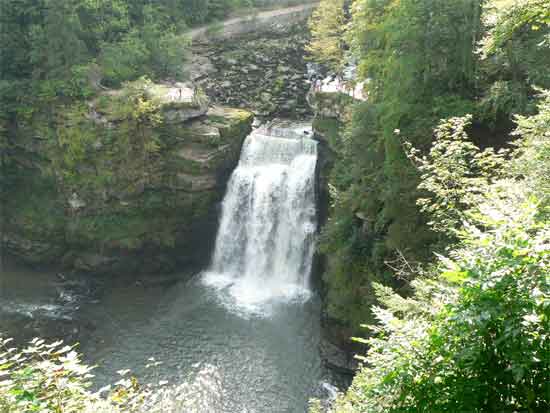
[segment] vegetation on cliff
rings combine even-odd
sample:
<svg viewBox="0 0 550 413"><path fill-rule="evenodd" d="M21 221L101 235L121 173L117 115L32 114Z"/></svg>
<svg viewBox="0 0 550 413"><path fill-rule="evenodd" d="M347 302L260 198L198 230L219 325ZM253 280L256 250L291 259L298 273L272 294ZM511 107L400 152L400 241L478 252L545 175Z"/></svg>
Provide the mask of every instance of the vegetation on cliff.
<svg viewBox="0 0 550 413"><path fill-rule="evenodd" d="M321 235L320 249L327 258L325 279L327 315L343 327L354 331L367 352L351 387L331 408L334 413L381 412L544 412L549 410L550 238L549 218L550 172L550 11L547 0L323 0L311 21L310 56L341 76L348 65L356 65L368 99L359 103L346 94L316 93L310 101L319 114L314 124L336 156L330 177L322 170L330 195L329 219ZM149 257L156 265L164 263L163 248L177 248L179 240L219 196L217 172L230 169L226 155L233 159L251 123L251 115L240 110L206 109L200 93L181 103L183 84L179 83L187 41L183 35L185 27L221 17L236 7L257 4L246 0L179 0L147 1L25 0L1 5L0 114L0 201L10 248L38 261L63 260L80 269L111 267L126 254ZM0 337L0 412L78 412L201 411L200 400L187 399L194 389L151 388L125 378L101 395L90 391L90 369L82 365L74 349L37 340L21 353ZM131 260L142 269L151 268L134 259L117 263L126 268ZM162 100L173 92L180 99Z"/></svg>
<svg viewBox="0 0 550 413"><path fill-rule="evenodd" d="M536 112L537 88L550 88L550 79L546 70L550 57L547 44L548 28L544 9L537 9L542 2L529 2L535 9L522 5L503 10L501 3L472 1L452 2L386 2L354 1L351 6L352 15L347 33L347 41L352 61L359 61L360 78L366 79L367 101L349 109L347 126L341 129L337 160L332 174L333 212L323 235L322 250L328 255L329 267L326 277L329 287L330 315L348 324L359 325L370 305L364 294L372 280L394 280L394 269L406 261L411 265L428 261L433 257L433 251L444 251L451 240L447 235L434 232L430 227L429 218L416 203L428 194L420 182L420 172L407 155L407 142L427 155L436 135L433 131L441 119L469 114L473 116L467 131L478 146L500 149L513 140L510 134L514 127L512 119L515 114L531 114ZM406 289L407 280L400 280L396 286ZM507 29L514 28L515 33L503 34ZM517 25L509 19L519 19Z"/></svg>
<svg viewBox="0 0 550 413"><path fill-rule="evenodd" d="M547 377L549 369L548 348L550 245L548 218L548 177L550 96L545 94L538 115L518 119L517 148L506 160L489 150L481 151L473 145L464 130L471 118L454 118L443 122L438 128L436 141L428 157L418 159L423 185L433 197L425 199L423 204L431 217L434 228L457 240L450 251L422 273L412 283L414 294L405 298L386 286L374 282L373 289L379 304L371 308L376 322L368 326L370 339L355 339L368 346L368 354L360 359L364 364L347 393L338 400L333 409L336 413L451 411L478 412L547 411L550 407L550 389ZM494 165L502 166L495 172Z"/></svg>
<svg viewBox="0 0 550 413"><path fill-rule="evenodd" d="M332 410L339 413L364 412L423 412L446 411L480 412L545 411L550 408L548 383L549 275L548 176L550 120L550 78L547 68L550 61L550 13L546 1L383 1L357 0L352 3L347 40L352 59L359 62L360 79L366 79L367 101L348 106L349 119L340 129L335 149L337 156L330 181L333 206L320 248L327 254L328 316L368 338L355 339L369 347L362 366L349 391L339 398ZM357 327L366 321L368 330L360 331Z"/></svg>
<svg viewBox="0 0 550 413"><path fill-rule="evenodd" d="M1 6L0 121L1 172L0 176L3 228L1 241L6 251L34 264L54 263L73 268L103 272L174 267L168 252L192 242L193 223L209 220L213 205L221 197L223 180L237 160L240 146L250 127L252 115L240 111L218 110L208 116L208 100L189 83L181 83L188 42L184 34L186 26L219 17L244 3L171 1L159 2L102 2L45 0L40 2L9 2ZM141 263L133 267L130 257Z"/></svg>

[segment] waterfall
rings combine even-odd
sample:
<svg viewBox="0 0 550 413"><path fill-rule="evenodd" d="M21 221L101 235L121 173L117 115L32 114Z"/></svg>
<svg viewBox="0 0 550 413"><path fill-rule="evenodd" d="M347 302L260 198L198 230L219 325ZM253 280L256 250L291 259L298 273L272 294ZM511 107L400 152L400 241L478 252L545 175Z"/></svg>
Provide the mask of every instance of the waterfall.
<svg viewBox="0 0 550 413"><path fill-rule="evenodd" d="M311 125L290 125L279 122L255 130L245 141L238 166L231 177L223 204L220 226L210 269L204 275L203 279L206 284L218 288L223 299L233 307L250 312L264 312L273 303L306 298L309 293L309 279L314 251L314 240L316 229L315 188L315 171L317 159L317 144L311 137Z"/></svg>

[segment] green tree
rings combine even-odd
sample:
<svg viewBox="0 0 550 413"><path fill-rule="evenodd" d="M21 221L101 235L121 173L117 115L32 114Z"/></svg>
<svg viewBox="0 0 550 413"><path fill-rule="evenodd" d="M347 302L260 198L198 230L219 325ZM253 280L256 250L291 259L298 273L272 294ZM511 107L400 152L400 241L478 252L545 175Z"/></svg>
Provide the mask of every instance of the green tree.
<svg viewBox="0 0 550 413"><path fill-rule="evenodd" d="M550 64L550 14L547 2L543 0L529 0L518 2L506 0L493 0L485 3L484 21L488 29L481 43L481 49L483 77L490 81L479 102L477 118L495 128L503 124L510 124L514 113L532 113L536 110L533 96L537 93L535 87L550 88L550 72L546 69Z"/></svg>
<svg viewBox="0 0 550 413"><path fill-rule="evenodd" d="M346 20L344 8L345 4L345 0L323 0L313 14L309 22L309 26L312 38L307 50L312 56L315 61L326 65L337 74L341 74L344 64L344 60Z"/></svg>
<svg viewBox="0 0 550 413"><path fill-rule="evenodd" d="M427 261L433 258L430 248L439 238L430 229L416 202L424 193L418 189L419 173L407 155L405 145L408 140L423 153L427 152L433 137L433 129L441 118L465 115L473 110L477 68L475 52L481 29L481 11L479 2L474 0L449 1L417 0L356 0L352 5L352 18L347 36L352 52L358 61L362 80L366 80L368 101L354 108L354 116L347 128L331 182L338 189L342 201L336 203L331 219L324 232L323 250L331 255L326 278L329 288L329 309L337 307L341 311L331 311L331 315L349 325L358 325L369 313L368 308L374 299L371 284L375 280L391 281L392 267L400 266L405 258L408 262ZM406 280L394 280L395 285L406 286Z"/></svg>
<svg viewBox="0 0 550 413"><path fill-rule="evenodd" d="M29 63L33 66L33 77L39 79L62 79L70 76L70 71L73 66L84 63L88 56L86 45L80 37L83 29L77 12L78 0L45 0L44 4L45 14L43 24L30 26L31 46Z"/></svg>
<svg viewBox="0 0 550 413"><path fill-rule="evenodd" d="M333 413L384 412L542 412L550 409L550 386L547 375L550 369L548 325L550 318L549 248L550 230L548 223L548 174L540 176L532 165L547 165L537 154L539 147L548 152L550 126L548 122L550 97L546 96L539 107L540 113L532 117L519 119L520 148L505 165L511 175L490 182L481 186L484 190L473 203L468 191L461 194L465 224L459 229L460 241L451 251L449 258L441 257L431 271L431 278L414 281L415 294L409 298L403 298L381 284L375 287L378 298L384 307L374 308L377 324L370 326L373 336L367 340L356 339L369 346L364 365L346 395L339 399L333 409ZM424 181L434 175L436 181L454 165L466 180L469 174L480 174L474 161L472 172L465 168L463 156L455 157L453 163L447 153L436 150L424 164ZM461 133L461 124L455 120L441 124L440 132ZM460 152L473 160L481 153L476 147L463 148ZM457 193L449 192L449 204L456 203ZM445 222L446 216L437 214L433 218ZM436 197L441 200L446 196L439 192ZM440 206L443 211L448 207L441 201Z"/></svg>

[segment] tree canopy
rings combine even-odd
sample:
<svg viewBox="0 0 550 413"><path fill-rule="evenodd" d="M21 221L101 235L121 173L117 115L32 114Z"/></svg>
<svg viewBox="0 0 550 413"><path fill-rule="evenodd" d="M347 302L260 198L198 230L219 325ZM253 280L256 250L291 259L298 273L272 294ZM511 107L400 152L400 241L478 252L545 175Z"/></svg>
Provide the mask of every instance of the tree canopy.
<svg viewBox="0 0 550 413"><path fill-rule="evenodd" d="M320 247L327 255L328 312L333 319L352 328L366 347L362 366L349 391L340 397L331 411L338 413L373 412L541 412L550 409L548 338L550 288L548 252L549 234L548 216L550 123L549 94L550 24L548 2L536 0L508 1L354 0L346 39L354 60L358 61L368 100L350 107L351 119L342 126L336 146L337 158L330 180L333 205Z"/></svg>

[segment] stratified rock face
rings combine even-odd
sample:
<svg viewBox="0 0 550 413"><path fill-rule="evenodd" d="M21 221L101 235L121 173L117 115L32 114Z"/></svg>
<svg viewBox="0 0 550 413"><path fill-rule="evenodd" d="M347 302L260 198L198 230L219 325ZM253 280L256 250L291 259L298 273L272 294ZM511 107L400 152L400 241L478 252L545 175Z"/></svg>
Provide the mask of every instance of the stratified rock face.
<svg viewBox="0 0 550 413"><path fill-rule="evenodd" d="M207 258L214 238L217 224L217 205L222 199L227 179L237 163L243 141L250 132L253 115L246 111L217 107L208 109L208 101L183 84L148 84L139 86L131 93L121 92L106 94L87 106L66 108L56 113L55 125L39 114L16 131L14 147L17 152L16 181L7 189L4 212L5 220L3 239L7 252L33 264L62 264L69 268L99 273L169 271L179 264L197 263Z"/></svg>

